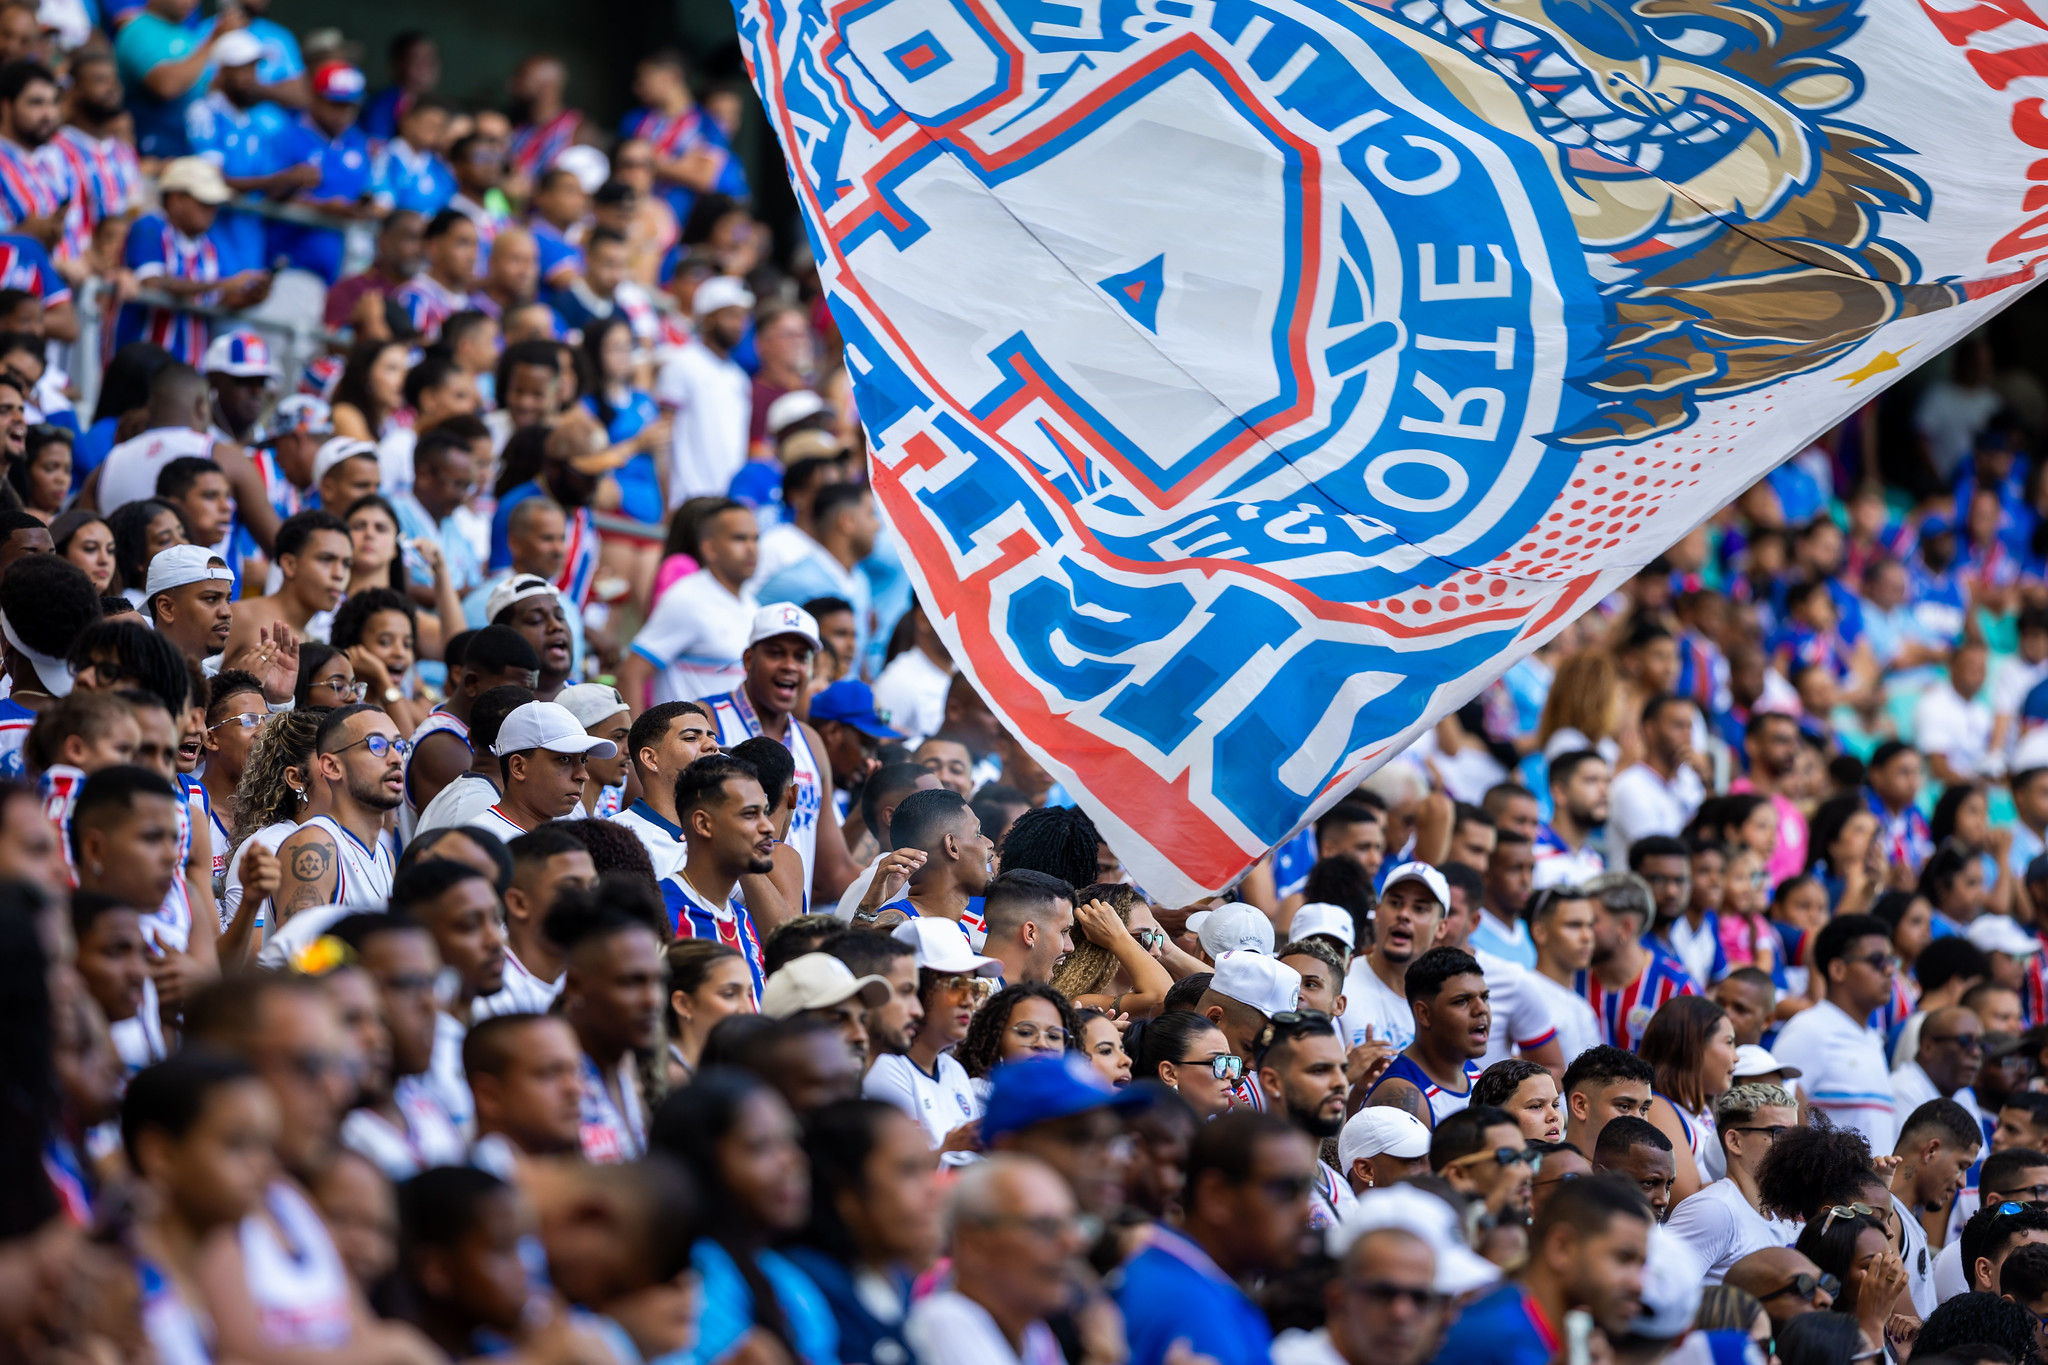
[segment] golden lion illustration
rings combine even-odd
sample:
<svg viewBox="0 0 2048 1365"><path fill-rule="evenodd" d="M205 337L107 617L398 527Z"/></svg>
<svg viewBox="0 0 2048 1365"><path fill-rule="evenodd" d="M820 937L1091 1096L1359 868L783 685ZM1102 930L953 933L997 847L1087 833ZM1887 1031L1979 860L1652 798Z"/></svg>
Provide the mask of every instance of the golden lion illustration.
<svg viewBox="0 0 2048 1365"><path fill-rule="evenodd" d="M1963 299L1959 288L1920 281L1912 255L1877 234L1881 210L1925 215L1929 190L1891 160L1910 151L1839 117L1862 93L1861 73L1834 50L1861 24L1856 0L1372 0L1370 7L1459 48L1468 58L1432 62L1475 113L1502 122L1503 80L1537 135L1550 143L1551 164L1597 278L1607 285L1610 345L1575 382L1602 401L1590 418L1552 438L1573 446L1636 441L1689 424L1700 400L1748 391L1832 363L1892 320L1948 308Z"/></svg>

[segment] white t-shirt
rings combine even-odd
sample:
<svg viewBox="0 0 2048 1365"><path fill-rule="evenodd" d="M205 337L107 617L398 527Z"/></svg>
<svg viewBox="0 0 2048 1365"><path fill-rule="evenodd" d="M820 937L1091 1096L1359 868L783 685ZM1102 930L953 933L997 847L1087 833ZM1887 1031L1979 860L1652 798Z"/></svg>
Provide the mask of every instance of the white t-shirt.
<svg viewBox="0 0 2048 1365"><path fill-rule="evenodd" d="M673 827L660 824L629 807L610 817L612 821L633 832L647 850L658 882L680 873L687 861L687 844L674 832Z"/></svg>
<svg viewBox="0 0 2048 1365"><path fill-rule="evenodd" d="M877 706L888 715L891 727L919 741L943 728L946 696L951 684L951 672L935 663L922 649L913 646L889 662L875 682L873 691Z"/></svg>
<svg viewBox="0 0 2048 1365"><path fill-rule="evenodd" d="M1559 984L1537 971L1531 971L1528 976L1532 989L1548 1004L1562 1055L1567 1065L1585 1051L1603 1042L1600 1020L1585 999L1576 992Z"/></svg>
<svg viewBox="0 0 2048 1365"><path fill-rule="evenodd" d="M749 589L735 595L707 570L700 570L675 583L664 593L632 642L631 649L658 669L653 688L654 702L694 700L731 692L745 679L740 657L746 648L758 602Z"/></svg>
<svg viewBox="0 0 2048 1365"><path fill-rule="evenodd" d="M2015 717L2031 689L2048 678L2048 659L2038 664L2028 662L2022 657L2012 656L1998 670L1990 686L1990 703L1995 716ZM2017 738L2016 730L2009 738L2009 743Z"/></svg>
<svg viewBox="0 0 2048 1365"><path fill-rule="evenodd" d="M414 838L438 828L466 826L498 801L500 793L496 784L480 774L465 772L449 782L419 813Z"/></svg>
<svg viewBox="0 0 2048 1365"><path fill-rule="evenodd" d="M1697 811L1705 796L1704 784L1692 767L1681 766L1669 783L1647 764L1637 763L1615 776L1611 784L1609 814L1606 827L1609 856L1617 866L1627 866L1628 849L1636 842L1651 836L1676 836Z"/></svg>
<svg viewBox="0 0 2048 1365"><path fill-rule="evenodd" d="M1606 871L1606 862L1590 839L1578 850L1561 849L1546 853L1539 847L1531 888L1538 890L1567 885L1581 885Z"/></svg>
<svg viewBox="0 0 2048 1365"><path fill-rule="evenodd" d="M1707 1185L1679 1203L1671 1212L1666 1226L1686 1240L1708 1271L1704 1283L1712 1285L1721 1283L1732 1264L1755 1251L1791 1245L1800 1228L1766 1218L1750 1205L1733 1180L1724 1178Z"/></svg>
<svg viewBox="0 0 2048 1365"><path fill-rule="evenodd" d="M1491 1019L1487 1050L1481 1059L1481 1067L1540 1046L1559 1035L1547 1000L1528 983L1533 974L1514 963L1482 950L1471 950L1480 964L1489 992Z"/></svg>
<svg viewBox="0 0 2048 1365"><path fill-rule="evenodd" d="M1931 684L1922 694L1914 710L1915 742L1924 753L1943 755L1956 773L1971 774L1983 769L1989 756L1993 717L1992 708L1982 696L1965 700L1947 680Z"/></svg>
<svg viewBox="0 0 2048 1365"><path fill-rule="evenodd" d="M1902 1259L1908 1278L1908 1287L1916 1314L1924 1321L1939 1304L1933 1280L1933 1255L1930 1251L1925 1231L1915 1210L1893 1194L1892 1201L1903 1229Z"/></svg>
<svg viewBox="0 0 2048 1365"><path fill-rule="evenodd" d="M1696 929L1684 913L1670 921L1668 932L1670 945L1697 985L1704 989L1712 984L1712 970L1719 944L1715 924L1705 921Z"/></svg>
<svg viewBox="0 0 2048 1365"><path fill-rule="evenodd" d="M1342 1018L1349 1046L1364 1041L1366 1026L1371 1024L1375 1041L1390 1041L1398 1053L1414 1043L1415 1031L1413 1012L1404 996L1389 989L1375 973L1366 954L1360 954L1353 959L1345 978L1346 1008Z"/></svg>
<svg viewBox="0 0 2048 1365"><path fill-rule="evenodd" d="M165 465L180 457L212 458L215 441L209 433L182 427L152 429L111 448L101 467L97 495L100 512L107 514L126 503L155 497L158 476Z"/></svg>
<svg viewBox="0 0 2048 1365"><path fill-rule="evenodd" d="M728 358L719 357L695 338L661 366L653 393L660 406L674 414L667 504L672 512L691 497L724 496L745 462L752 411L752 382L745 370Z"/></svg>
<svg viewBox="0 0 2048 1365"><path fill-rule="evenodd" d="M1831 1001L1823 1000L1790 1019L1773 1044L1771 1053L1783 1062L1800 1068L1804 1074L1794 1082L1813 1108L1823 1110L1836 1126L1854 1129L1865 1136L1874 1155L1891 1155L1896 1143L1897 1117L1881 1033L1851 1018Z"/></svg>
<svg viewBox="0 0 2048 1365"><path fill-rule="evenodd" d="M1007 1337L986 1309L955 1290L946 1290L919 1300L912 1307L904 1324L903 1337L919 1365L1065 1365L1064 1357L1054 1335L1042 1320L1034 1320L1025 1328L1022 1351L1012 1348Z"/></svg>
<svg viewBox="0 0 2048 1365"><path fill-rule="evenodd" d="M462 1061L463 1046L468 1028L445 1010L437 1010L435 1038L428 1072L421 1078L426 1090L433 1096L467 1142L474 1134L474 1103Z"/></svg>
<svg viewBox="0 0 2048 1365"><path fill-rule="evenodd" d="M983 1106L963 1067L948 1053L939 1054L934 1075L926 1075L908 1055L879 1056L865 1076L861 1090L864 1098L891 1103L920 1123L932 1148L939 1149L952 1131L982 1115Z"/></svg>
<svg viewBox="0 0 2048 1365"><path fill-rule="evenodd" d="M1960 1240L1952 1240L1934 1257L1932 1274L1934 1298L1938 1304L1970 1291L1969 1278L1963 1266Z"/></svg>
<svg viewBox="0 0 2048 1365"><path fill-rule="evenodd" d="M564 986L565 972L552 981L543 980L526 968L508 945L505 956L505 971L500 991L477 1000L472 1007L472 1017L477 1020L501 1015L527 1013L547 1014Z"/></svg>

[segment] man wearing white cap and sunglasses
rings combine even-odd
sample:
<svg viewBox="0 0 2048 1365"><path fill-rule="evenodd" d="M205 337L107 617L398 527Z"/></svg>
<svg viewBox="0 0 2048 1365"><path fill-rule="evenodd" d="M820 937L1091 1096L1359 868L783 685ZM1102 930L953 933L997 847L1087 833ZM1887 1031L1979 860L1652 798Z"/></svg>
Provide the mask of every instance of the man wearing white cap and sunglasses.
<svg viewBox="0 0 2048 1365"><path fill-rule="evenodd" d="M890 936L913 947L926 1014L906 1054L878 1056L863 1080L862 1097L892 1104L921 1124L931 1149L943 1152L948 1165L971 1159L978 1146L973 1125L981 1116L982 1106L972 1081L939 1036L946 1032L956 1038L965 1032L964 1017L980 1006L1002 969L997 960L974 953L954 924L937 918L918 918L897 925ZM941 1013L954 1017L941 1022Z"/></svg>
<svg viewBox="0 0 2048 1365"><path fill-rule="evenodd" d="M673 438L667 492L671 512L694 496L722 496L746 461L752 406L752 385L747 374L730 356L744 335L755 300L741 280L717 275L699 284L691 302L697 335L661 368L653 394L664 411L673 414Z"/></svg>
<svg viewBox="0 0 2048 1365"><path fill-rule="evenodd" d="M555 702L535 701L520 706L505 719L493 750L499 759L503 789L499 801L468 823L507 842L551 821L568 817L579 808L587 778L586 757L610 758L618 752L614 742L589 734L571 710Z"/></svg>
<svg viewBox="0 0 2048 1365"><path fill-rule="evenodd" d="M795 758L797 796L785 842L797 850L803 864L805 883L812 903L833 902L860 871L847 852L834 805L823 797L832 790L832 774L823 743L814 730L792 714L809 681L812 656L820 645L816 620L794 603L777 603L757 608L743 658L744 682L731 693L709 699L721 746L729 748L762 735L784 744Z"/></svg>

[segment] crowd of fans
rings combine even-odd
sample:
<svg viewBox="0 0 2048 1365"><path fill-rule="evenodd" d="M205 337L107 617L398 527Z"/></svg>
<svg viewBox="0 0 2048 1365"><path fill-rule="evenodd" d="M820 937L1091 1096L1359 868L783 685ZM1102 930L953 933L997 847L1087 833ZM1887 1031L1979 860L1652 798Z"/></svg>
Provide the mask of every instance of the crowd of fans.
<svg viewBox="0 0 2048 1365"><path fill-rule="evenodd" d="M444 102L433 37L401 35L376 92L339 33L296 35L252 0L201 16L192 0L15 2L0 7L0 968L0 1356L21 1361L400 1365L492 1355L547 1365L1358 1365L2048 1361L2048 461L2048 398L1968 341L1918 403L1914 468L1878 483L1867 413L1776 470L1209 900L1160 905L952 661L866 488L864 439L814 272L755 217L731 138L743 101L649 54L615 131L569 107L557 58L522 62L503 110ZM337 344L286 374L264 329L308 305Z"/></svg>

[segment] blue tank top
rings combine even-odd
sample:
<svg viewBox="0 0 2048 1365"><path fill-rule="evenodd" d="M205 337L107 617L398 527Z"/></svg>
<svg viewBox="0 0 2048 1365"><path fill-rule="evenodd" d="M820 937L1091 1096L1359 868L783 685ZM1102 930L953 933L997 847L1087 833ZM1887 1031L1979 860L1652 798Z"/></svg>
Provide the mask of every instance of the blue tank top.
<svg viewBox="0 0 2048 1365"><path fill-rule="evenodd" d="M1365 1103L1370 1104L1378 1089L1388 1081L1397 1079L1409 1082L1423 1094L1430 1111L1429 1125L1433 1130L1434 1124L1467 1107L1473 1083L1483 1070L1476 1060L1468 1059L1464 1065L1465 1088L1456 1092L1445 1089L1404 1052L1396 1058L1367 1094Z"/></svg>

